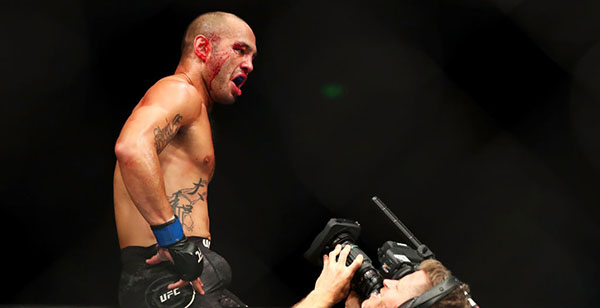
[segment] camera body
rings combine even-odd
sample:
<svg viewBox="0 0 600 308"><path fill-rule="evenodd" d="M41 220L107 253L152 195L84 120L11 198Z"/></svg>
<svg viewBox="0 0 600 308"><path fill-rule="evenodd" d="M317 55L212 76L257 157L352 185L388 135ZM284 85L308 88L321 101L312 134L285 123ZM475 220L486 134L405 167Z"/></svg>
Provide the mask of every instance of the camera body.
<svg viewBox="0 0 600 308"><path fill-rule="evenodd" d="M386 241L378 250L378 259L381 265L381 272L385 279L399 279L417 270L420 263L424 260L434 257L433 253L424 245L420 245L416 250L406 244L392 241Z"/></svg>

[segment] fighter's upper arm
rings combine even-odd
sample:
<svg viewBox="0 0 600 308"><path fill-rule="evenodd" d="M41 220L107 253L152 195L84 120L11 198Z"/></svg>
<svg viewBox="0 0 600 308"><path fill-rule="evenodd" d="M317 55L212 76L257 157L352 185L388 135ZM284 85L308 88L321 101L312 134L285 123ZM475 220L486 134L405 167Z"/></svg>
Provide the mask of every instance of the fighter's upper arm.
<svg viewBox="0 0 600 308"><path fill-rule="evenodd" d="M159 154L181 127L191 123L193 119L197 118L201 110L199 102L195 102L194 91L189 85L174 81L160 81L149 90L127 120L121 132L117 144L122 143L148 146L151 143Z"/></svg>

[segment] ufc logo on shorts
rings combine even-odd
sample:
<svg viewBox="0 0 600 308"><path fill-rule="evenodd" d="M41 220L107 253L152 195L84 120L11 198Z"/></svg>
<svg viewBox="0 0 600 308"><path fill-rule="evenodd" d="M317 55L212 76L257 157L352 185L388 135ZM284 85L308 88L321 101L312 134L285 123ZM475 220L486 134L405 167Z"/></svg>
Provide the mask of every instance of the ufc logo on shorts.
<svg viewBox="0 0 600 308"><path fill-rule="evenodd" d="M173 297L179 295L180 293L179 288L175 288L175 289L169 291L161 295L160 294L160 299L161 303L163 303L168 300L173 296Z"/></svg>

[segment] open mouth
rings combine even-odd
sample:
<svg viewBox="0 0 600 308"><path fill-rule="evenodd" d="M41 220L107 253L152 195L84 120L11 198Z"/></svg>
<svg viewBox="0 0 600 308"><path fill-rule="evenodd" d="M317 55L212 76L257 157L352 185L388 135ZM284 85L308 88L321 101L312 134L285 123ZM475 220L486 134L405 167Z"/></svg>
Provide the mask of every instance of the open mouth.
<svg viewBox="0 0 600 308"><path fill-rule="evenodd" d="M242 86L245 80L244 76L241 76L241 75L233 79L234 84L239 88Z"/></svg>

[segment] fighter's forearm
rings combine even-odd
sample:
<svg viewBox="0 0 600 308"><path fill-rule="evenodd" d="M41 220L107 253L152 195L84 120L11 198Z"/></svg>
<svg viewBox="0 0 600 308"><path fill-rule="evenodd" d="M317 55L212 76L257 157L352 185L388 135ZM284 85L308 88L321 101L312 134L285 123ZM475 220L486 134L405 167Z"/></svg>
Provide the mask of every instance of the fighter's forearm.
<svg viewBox="0 0 600 308"><path fill-rule="evenodd" d="M122 178L126 188L132 200L141 214L150 225L161 225L173 217L173 211L166 197L163 177L158 158L158 154L152 145L146 145L142 142L137 142L133 144L118 143L115 150Z"/></svg>

